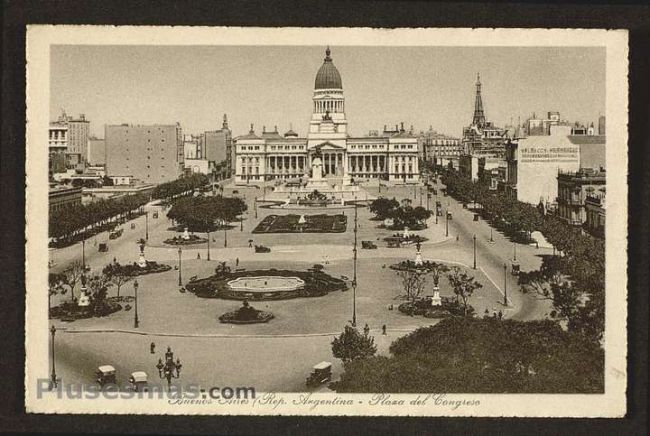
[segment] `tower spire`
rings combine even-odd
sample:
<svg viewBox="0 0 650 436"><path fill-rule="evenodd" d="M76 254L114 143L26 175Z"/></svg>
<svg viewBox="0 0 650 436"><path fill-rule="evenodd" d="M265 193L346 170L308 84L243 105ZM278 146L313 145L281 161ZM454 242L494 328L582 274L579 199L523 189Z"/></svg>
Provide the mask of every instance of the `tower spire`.
<svg viewBox="0 0 650 436"><path fill-rule="evenodd" d="M481 94L481 90L480 73L477 73L476 92L475 102L475 106L472 124L482 128L486 123Z"/></svg>
<svg viewBox="0 0 650 436"><path fill-rule="evenodd" d="M227 114L224 114L223 117L222 129L226 130L228 129L228 125Z"/></svg>

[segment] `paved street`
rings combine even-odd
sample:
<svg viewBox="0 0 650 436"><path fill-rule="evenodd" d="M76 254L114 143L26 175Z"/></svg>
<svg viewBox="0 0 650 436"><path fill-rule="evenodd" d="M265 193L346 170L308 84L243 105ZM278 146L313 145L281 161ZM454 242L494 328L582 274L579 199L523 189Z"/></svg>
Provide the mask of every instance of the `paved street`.
<svg viewBox="0 0 650 436"><path fill-rule="evenodd" d="M340 373L340 361L331 355L330 342L352 318L352 291L333 293L324 297L252 303L255 308L272 312L276 317L267 324L237 326L219 323L218 316L239 306L240 302L215 299L203 299L177 290L178 270L139 277L139 329L133 329L133 310L124 310L103 318L80 320L71 323L53 322L58 328L57 369L64 381L90 381L95 368L101 364L113 364L125 378L131 371L144 370L153 377L158 356L168 344L182 357L187 356L181 381L207 385L254 386L259 390L297 391L302 389L311 366L321 360L333 361L335 374ZM242 232L238 223L226 233L228 246L224 248L224 232L211 234L210 261L207 261L207 244L183 248L182 274L184 283L192 276L205 277L212 274L219 261L249 269L276 267L304 270L319 262L330 275L352 277L353 208L325 210L348 215L348 229L341 234L250 234L251 230L268 214L305 213L323 213L323 210L284 210L259 207L255 218L253 197L261 194L255 188L239 188L239 193L246 198L249 208ZM541 317L548 311L548 302L540 302L519 292L515 277L510 275L509 260L512 256L512 243L494 230L494 243L489 243L490 229L484 221L472 222L473 214L449 197L440 197L443 204L453 215L446 238L444 219L430 218L428 229L417 233L430 239L422 246L422 257L466 267L484 286L469 300L479 314L502 310L507 318L530 319ZM380 248L373 250L359 250L357 302L357 324L361 328L368 323L377 341L380 353L386 354L391 341L421 326L434 324L436 320L407 316L388 307L400 303L394 298L402 291L399 279L387 265L415 257L415 248L386 248L382 238L395 232L379 228L366 207L359 210L359 240L374 240ZM109 241L106 232L86 241L86 262L95 272L115 258L121 263L136 262L138 251L137 240L144 236L145 216L135 219L136 229L125 223L122 238ZM146 248L147 259L177 266L178 250L163 244L164 240L177 234L161 210L158 219L149 218L149 241ZM57 271L81 255L81 244L50 251L56 265L50 270ZM543 249L518 245L517 258L524 270L538 267ZM414 197L413 187L383 188L382 196L412 199L414 205L426 204L426 198ZM507 284L510 307L503 306L503 261L508 263ZM273 248L271 254L256 253L248 247L250 239ZM477 234L477 270L473 271L472 234ZM452 296L452 290L443 277L440 284L442 296ZM109 253L98 253L95 240L109 243ZM121 289L121 295L133 295L132 282ZM159 346L156 357L149 354L150 341ZM381 327L386 324L389 335L381 336ZM372 195L378 195L377 187L368 188ZM161 208L150 205L145 208L150 212ZM54 304L68 296L56 296ZM113 287L108 295L116 295Z"/></svg>

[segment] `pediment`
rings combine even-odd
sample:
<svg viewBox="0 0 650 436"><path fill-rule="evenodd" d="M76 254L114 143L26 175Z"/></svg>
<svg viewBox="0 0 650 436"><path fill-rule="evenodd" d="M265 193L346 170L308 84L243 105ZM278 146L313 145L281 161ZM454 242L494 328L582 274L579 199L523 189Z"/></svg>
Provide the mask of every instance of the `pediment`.
<svg viewBox="0 0 650 436"><path fill-rule="evenodd" d="M319 144L314 147L323 150L343 150L346 148L345 147L338 145L335 144L329 141L325 141L325 142Z"/></svg>

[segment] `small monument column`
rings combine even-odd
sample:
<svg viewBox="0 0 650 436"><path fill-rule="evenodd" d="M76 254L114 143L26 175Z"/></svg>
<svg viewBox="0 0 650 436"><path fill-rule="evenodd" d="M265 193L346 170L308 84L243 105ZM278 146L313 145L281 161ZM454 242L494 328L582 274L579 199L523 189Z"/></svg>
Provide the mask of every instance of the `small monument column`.
<svg viewBox="0 0 650 436"><path fill-rule="evenodd" d="M141 268L146 268L147 266L147 261L146 261L144 253L145 241L141 239L140 242L140 252L138 262L138 266Z"/></svg>
<svg viewBox="0 0 650 436"><path fill-rule="evenodd" d="M433 296L431 301L431 305L434 306L440 306L442 305L442 301L440 296L439 287L439 275L436 273L434 276Z"/></svg>
<svg viewBox="0 0 650 436"><path fill-rule="evenodd" d="M424 263L423 262L421 255L421 244L422 243L418 242L416 244L416 255L415 262L414 262L416 266L420 266Z"/></svg>
<svg viewBox="0 0 650 436"><path fill-rule="evenodd" d="M90 299L88 293L88 291L86 285L86 278L85 274L81 274L81 284L80 295L78 301L78 306L82 307L86 307L90 305Z"/></svg>

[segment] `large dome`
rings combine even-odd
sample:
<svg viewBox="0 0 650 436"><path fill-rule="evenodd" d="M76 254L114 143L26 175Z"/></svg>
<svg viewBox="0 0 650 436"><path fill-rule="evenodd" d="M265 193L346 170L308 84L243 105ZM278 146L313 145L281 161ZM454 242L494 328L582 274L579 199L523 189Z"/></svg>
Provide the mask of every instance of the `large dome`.
<svg viewBox="0 0 650 436"><path fill-rule="evenodd" d="M339 72L332 62L329 46L326 50L326 56L323 64L318 71L315 80L315 89L342 89L342 80Z"/></svg>

